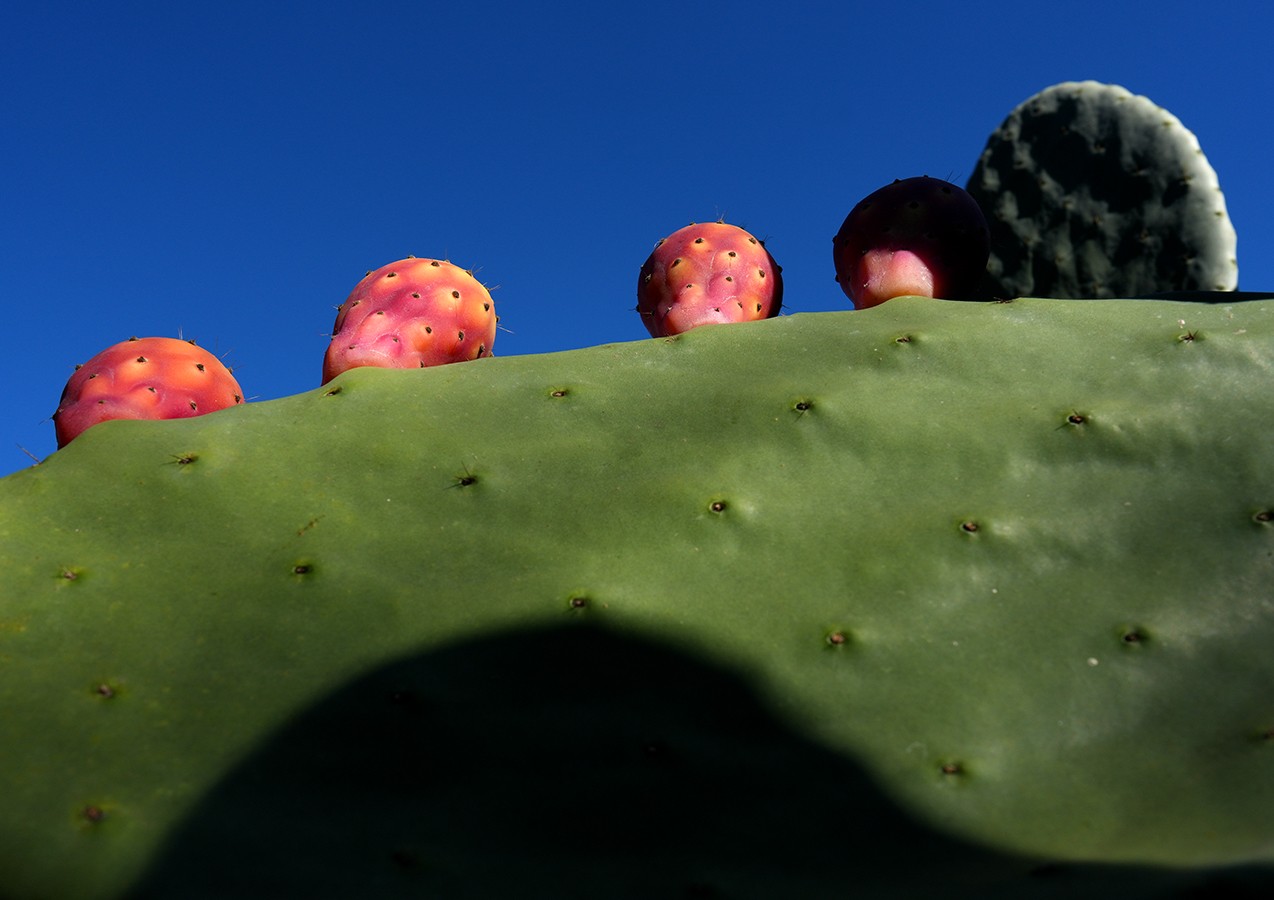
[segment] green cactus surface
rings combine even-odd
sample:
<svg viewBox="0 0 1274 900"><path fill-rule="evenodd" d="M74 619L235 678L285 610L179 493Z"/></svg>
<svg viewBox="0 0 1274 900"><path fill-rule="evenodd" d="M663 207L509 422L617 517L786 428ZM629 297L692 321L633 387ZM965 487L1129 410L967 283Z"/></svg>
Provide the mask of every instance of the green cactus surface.
<svg viewBox="0 0 1274 900"><path fill-rule="evenodd" d="M409 370L354 369L312 392L173 422L106 421L38 465L0 482L0 898L320 897L535 898L1257 897L1274 890L1274 316L1274 300L1214 304L1148 300L959 303L902 297L867 311L796 315L590 349Z"/></svg>
<svg viewBox="0 0 1274 900"><path fill-rule="evenodd" d="M1172 291L1233 291L1237 286L1236 234L1218 180L1195 135L1172 113L1121 86L1086 81L1061 83L1045 89L1018 105L990 136L967 186L987 216L992 246L983 292L992 297L1111 298Z"/></svg>

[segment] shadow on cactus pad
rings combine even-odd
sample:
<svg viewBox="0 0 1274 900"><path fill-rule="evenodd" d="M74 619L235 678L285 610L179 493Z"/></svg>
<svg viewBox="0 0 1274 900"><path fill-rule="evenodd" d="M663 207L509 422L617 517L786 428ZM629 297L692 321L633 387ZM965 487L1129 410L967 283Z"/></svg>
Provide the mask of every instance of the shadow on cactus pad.
<svg viewBox="0 0 1274 900"><path fill-rule="evenodd" d="M384 666L333 694L287 725L207 796L173 838L133 897L224 897L637 898L1028 897L1255 897L1274 888L1274 869L1180 870L1076 865L1004 855L949 838L909 818L879 791L859 766L789 731L741 679L665 647L582 625L519 633L465 643Z"/></svg>

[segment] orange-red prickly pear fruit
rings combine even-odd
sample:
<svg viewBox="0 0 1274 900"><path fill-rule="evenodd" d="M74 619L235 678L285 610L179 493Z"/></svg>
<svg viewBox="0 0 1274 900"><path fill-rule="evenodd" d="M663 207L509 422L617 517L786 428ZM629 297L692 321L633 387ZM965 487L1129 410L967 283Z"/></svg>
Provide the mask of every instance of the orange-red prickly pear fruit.
<svg viewBox="0 0 1274 900"><path fill-rule="evenodd" d="M721 222L688 225L660 241L641 268L637 290L639 315L652 336L661 337L685 332L700 325L760 320L777 314L781 306L783 288L780 268L760 241L742 228Z"/></svg>
<svg viewBox="0 0 1274 900"><path fill-rule="evenodd" d="M92 425L111 419L167 419L192 417L243 403L242 390L230 371L211 353L186 340L164 337L132 338L111 346L77 368L65 387L57 410L53 416L58 448L64 446Z"/></svg>
<svg viewBox="0 0 1274 900"><path fill-rule="evenodd" d="M497 318L490 293L469 271L443 260L411 257L390 263L367 274L355 287L338 311L323 366L323 384L350 368L365 366L392 368L420 368L476 359L490 355L496 334Z"/></svg>

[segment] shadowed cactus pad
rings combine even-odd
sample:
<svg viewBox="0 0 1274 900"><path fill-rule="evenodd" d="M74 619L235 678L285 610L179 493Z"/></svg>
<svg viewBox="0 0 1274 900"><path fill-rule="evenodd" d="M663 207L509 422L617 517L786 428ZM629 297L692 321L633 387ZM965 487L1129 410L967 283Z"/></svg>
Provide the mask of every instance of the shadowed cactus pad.
<svg viewBox="0 0 1274 900"><path fill-rule="evenodd" d="M1195 137L1173 114L1119 86L1086 81L1055 84L1025 101L991 135L967 186L986 214L992 232L986 291L1001 298L1025 296L1105 298L1187 290L1228 291L1237 288L1236 237L1216 175Z"/></svg>
<svg viewBox="0 0 1274 900"><path fill-rule="evenodd" d="M586 350L409 370L357 368L306 394L177 422L106 422L38 466L0 480L0 797L0 869L5 897L782 897L1159 898L1274 888L1274 483L1265 424L1274 420L1274 302L1202 305L1164 301L957 303L901 297L868 311L800 315Z"/></svg>

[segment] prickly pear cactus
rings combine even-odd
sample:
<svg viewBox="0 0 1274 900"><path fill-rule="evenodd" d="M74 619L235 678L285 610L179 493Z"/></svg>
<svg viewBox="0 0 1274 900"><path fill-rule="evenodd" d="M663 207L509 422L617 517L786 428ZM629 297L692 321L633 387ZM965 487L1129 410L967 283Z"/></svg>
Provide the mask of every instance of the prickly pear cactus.
<svg viewBox="0 0 1274 900"><path fill-rule="evenodd" d="M1026 296L1081 298L1127 297L1173 291L1231 291L1237 287L1236 236L1217 177L1194 135L1170 112L1120 86L1086 81L1061 83L1039 92L1014 109L989 139L966 187L985 212L991 229L991 251L985 286L986 295L1003 298Z"/></svg>
<svg viewBox="0 0 1274 900"><path fill-rule="evenodd" d="M902 297L867 311L800 315L586 350L408 370L355 368L313 392L174 422L104 422L38 466L0 480L0 894L7 898L242 897L1108 897L1264 896L1274 887L1274 468L1265 429L1274 418L1274 301L1211 305L1163 301L958 303Z"/></svg>

